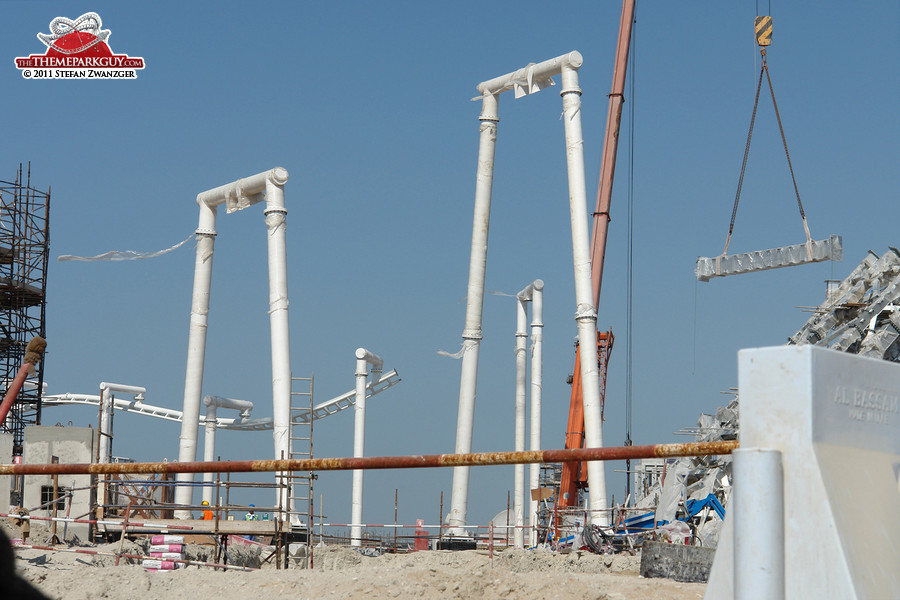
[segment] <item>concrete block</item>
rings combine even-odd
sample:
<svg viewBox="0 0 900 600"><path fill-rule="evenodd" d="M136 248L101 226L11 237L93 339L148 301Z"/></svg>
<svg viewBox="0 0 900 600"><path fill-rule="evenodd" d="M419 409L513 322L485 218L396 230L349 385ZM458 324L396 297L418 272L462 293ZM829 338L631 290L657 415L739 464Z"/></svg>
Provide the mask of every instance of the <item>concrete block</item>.
<svg viewBox="0 0 900 600"><path fill-rule="evenodd" d="M782 451L784 494L785 597L848 600L900 598L900 494L897 486L900 466L900 365L807 345L747 350L739 352L739 383L741 398L741 448L770 448ZM705 597L716 600L733 598L733 511L728 513Z"/></svg>
<svg viewBox="0 0 900 600"><path fill-rule="evenodd" d="M24 429L23 464L50 464L52 456L58 456L60 464L92 463L96 440L95 429L78 427L30 426ZM74 490L71 503L70 516L77 517L89 514L92 504L91 475L59 475L58 486ZM48 475L30 475L24 477L23 502L26 508L31 509L42 504L42 488L52 485L52 477ZM76 535L83 540L88 539L90 533L89 524L69 524L66 528L66 536ZM39 516L50 516L52 512L52 507L47 510L37 510L32 513ZM59 525L58 530L61 537L63 527Z"/></svg>
<svg viewBox="0 0 900 600"><path fill-rule="evenodd" d="M644 577L653 578L667 578L682 582L704 582L708 580L716 549L649 541L644 543L641 552L640 574Z"/></svg>
<svg viewBox="0 0 900 600"><path fill-rule="evenodd" d="M842 261L842 237L833 235L827 239L819 241L812 240L809 252L805 243L752 252L712 257L698 257L695 269L695 275L699 281L708 281L712 278L799 265L830 260Z"/></svg>

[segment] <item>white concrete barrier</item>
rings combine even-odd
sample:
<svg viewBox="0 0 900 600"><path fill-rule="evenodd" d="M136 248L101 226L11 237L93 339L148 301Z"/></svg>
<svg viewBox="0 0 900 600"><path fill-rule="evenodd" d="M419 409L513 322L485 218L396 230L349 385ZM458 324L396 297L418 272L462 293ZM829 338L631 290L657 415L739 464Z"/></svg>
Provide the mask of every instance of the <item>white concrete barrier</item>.
<svg viewBox="0 0 900 600"><path fill-rule="evenodd" d="M806 345L746 350L739 352L740 440L742 449L769 448L782 452L784 492L784 597L850 600L900 598L900 430L900 365ZM706 593L706 598L713 600L753 597L735 591L735 514L728 513ZM756 490L760 503L769 490L760 488ZM771 522L762 522L760 528L771 526ZM776 522L781 515L770 515Z"/></svg>

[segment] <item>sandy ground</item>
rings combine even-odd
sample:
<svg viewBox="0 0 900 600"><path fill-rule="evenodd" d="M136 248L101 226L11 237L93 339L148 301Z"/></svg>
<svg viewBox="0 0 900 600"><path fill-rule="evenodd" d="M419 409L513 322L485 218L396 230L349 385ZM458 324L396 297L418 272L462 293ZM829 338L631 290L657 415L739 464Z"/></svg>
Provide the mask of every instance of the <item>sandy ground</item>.
<svg viewBox="0 0 900 600"><path fill-rule="evenodd" d="M435 551L367 557L345 547L316 548L313 569L278 570L267 565L262 570L249 572L223 572L197 566L166 572L149 572L134 564L113 565L114 557L24 549L15 550L17 571L50 598L70 600L92 599L181 600L212 598L219 600L252 600L257 597L310 599L321 598L471 599L476 598L518 600L542 598L551 599L627 600L650 599L693 600L702 599L706 585L681 583L662 579L646 579L639 576L640 558L626 555L601 556L585 552L560 554L549 551L507 550L495 553L492 561L486 551ZM207 547L188 547L188 559L209 560ZM142 554L142 545L127 541L123 552ZM115 553L118 543L92 549ZM239 558L251 564L259 557L251 552Z"/></svg>

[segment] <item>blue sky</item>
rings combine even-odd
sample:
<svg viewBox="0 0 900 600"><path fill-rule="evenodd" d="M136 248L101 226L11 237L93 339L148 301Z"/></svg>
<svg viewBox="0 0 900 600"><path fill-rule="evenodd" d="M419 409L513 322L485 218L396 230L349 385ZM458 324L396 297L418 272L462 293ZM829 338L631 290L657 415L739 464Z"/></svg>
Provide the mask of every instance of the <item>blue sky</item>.
<svg viewBox="0 0 900 600"><path fill-rule="evenodd" d="M585 56L580 73L589 209L593 209L620 7L618 2L570 2L567 16L552 2L133 3L3 2L8 27L0 43L7 67L0 71L4 124L0 179L13 179L18 162L32 161L32 183L52 190L46 374L50 392L97 393L100 380L148 387L147 402L181 409L194 256L192 244L155 260L112 263L56 263L59 254L93 255L115 249L156 251L184 239L197 227L196 193L280 165L291 173L286 187L293 375L314 375L318 402L353 388L354 349L364 345L400 372L404 382L368 403L366 452L374 455L452 452L454 446L460 364L436 352L458 350L464 317L478 137L476 83L576 49ZM719 392L735 385L737 350L783 343L809 316L798 308L820 302L826 278L843 278L871 248L878 254L895 245L900 147L900 11L896 2L874 1L858 11L838 2L772 3L776 31L768 60L813 238L843 235L845 260L697 284L692 274L696 256L719 254L727 231L760 63L752 30L754 2L639 3L635 34L633 440L638 444L673 441L675 432L728 400ZM500 114L486 288L513 294L538 277L545 281L544 448L563 446L576 326L561 104L556 88L517 100L504 94ZM256 208L219 217L204 393L253 400L257 417L271 415L267 274L262 211ZM763 96L731 251L740 252L802 242L803 234L770 100ZM22 78L12 59L44 51L37 37L55 16L76 17L91 10L100 13L114 52L144 57L147 66L136 81L29 81ZM473 449L481 451L512 449L515 305L510 297L486 298ZM610 367L604 435L608 445L624 442L628 100L621 139L599 324L618 334ZM437 521L441 491L449 507L450 470L367 473L365 521L392 522L394 489L399 488L401 522ZM145 461L177 457L179 428L170 423L119 413L113 452ZM493 467L472 471L469 522L483 523L505 507L513 469ZM316 423L316 456L351 456L353 419L349 411ZM350 520L350 473L322 474L317 484L330 522ZM217 450L226 459L268 458L273 450L269 433L221 433ZM44 423L95 423L94 410L47 409ZM621 501L625 484L609 465L610 491Z"/></svg>

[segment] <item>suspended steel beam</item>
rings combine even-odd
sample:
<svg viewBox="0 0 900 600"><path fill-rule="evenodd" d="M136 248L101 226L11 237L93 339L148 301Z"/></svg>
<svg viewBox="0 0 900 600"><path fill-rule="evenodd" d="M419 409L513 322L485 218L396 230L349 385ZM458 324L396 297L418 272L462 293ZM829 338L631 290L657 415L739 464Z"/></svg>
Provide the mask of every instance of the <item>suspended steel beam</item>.
<svg viewBox="0 0 900 600"><path fill-rule="evenodd" d="M833 235L827 239L819 241L812 240L807 244L800 244L759 251L711 257L698 257L694 273L699 281L708 281L713 278L825 261L829 260L842 261L842 236Z"/></svg>

